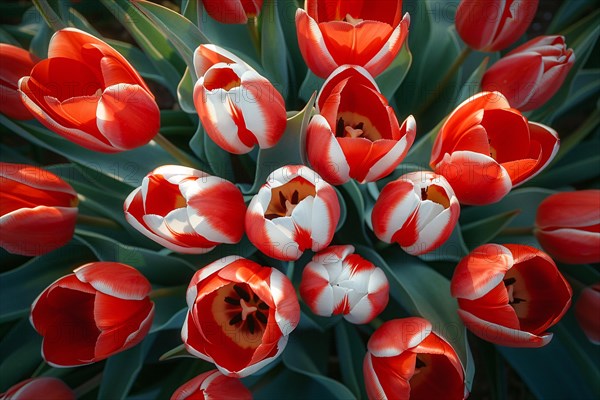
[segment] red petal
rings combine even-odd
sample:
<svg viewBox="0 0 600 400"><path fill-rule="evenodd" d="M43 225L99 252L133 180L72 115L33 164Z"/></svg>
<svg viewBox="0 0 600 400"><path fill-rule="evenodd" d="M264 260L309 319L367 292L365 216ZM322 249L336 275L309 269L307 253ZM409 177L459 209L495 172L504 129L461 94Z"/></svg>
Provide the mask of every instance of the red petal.
<svg viewBox="0 0 600 400"><path fill-rule="evenodd" d="M596 345L600 344L600 318L597 317L600 312L600 285L597 284L586 288L582 291L578 300L575 306L575 315L582 329L590 341Z"/></svg>
<svg viewBox="0 0 600 400"><path fill-rule="evenodd" d="M202 4L206 10L207 13L214 19L222 23L229 24L245 24L248 20L245 9L242 5L240 0L229 0L225 1L221 0L202 0Z"/></svg>
<svg viewBox="0 0 600 400"><path fill-rule="evenodd" d="M416 317L391 320L386 322L379 327L371 337L367 345L368 351L376 357L391 357L399 355L407 350L417 346L431 333L432 326L427 320Z"/></svg>
<svg viewBox="0 0 600 400"><path fill-rule="evenodd" d="M394 60L405 42L408 32L410 24L410 15L406 13L400 24L394 29L387 41L365 66L365 67L373 76L377 76L385 70Z"/></svg>
<svg viewBox="0 0 600 400"><path fill-rule="evenodd" d="M581 264L596 263L600 262L600 232L591 232L574 229L557 229L552 231L538 230L535 231L536 238L542 246L544 250L550 254L554 259L563 263L572 264Z"/></svg>
<svg viewBox="0 0 600 400"><path fill-rule="evenodd" d="M348 163L341 148L325 118L320 115L315 115L309 124L307 130L306 147L307 145L307 155L312 168L326 180L331 184L338 185L345 183L350 179L350 172Z"/></svg>
<svg viewBox="0 0 600 400"><path fill-rule="evenodd" d="M334 70L339 66L332 56L326 45L323 35L316 21L309 16L304 10L298 8L295 18L299 47L303 57L307 65L313 73L320 77L325 78Z"/></svg>
<svg viewBox="0 0 600 400"><path fill-rule="evenodd" d="M534 18L537 12L538 0L530 0L528 1L506 1L504 7L504 14L498 27L493 40L485 50L491 52L504 49L512 44L520 38L527 30Z"/></svg>
<svg viewBox="0 0 600 400"><path fill-rule="evenodd" d="M486 48L493 40L502 19L505 4L508 0L493 0L488 2L466 1L460 2L456 11L456 28L461 38L472 48L478 50Z"/></svg>
<svg viewBox="0 0 600 400"><path fill-rule="evenodd" d="M127 265L115 262L93 262L77 268L74 272L79 280L90 284L97 290L102 293L123 299L134 300L141 300L147 297L151 290L150 282L137 270Z"/></svg>

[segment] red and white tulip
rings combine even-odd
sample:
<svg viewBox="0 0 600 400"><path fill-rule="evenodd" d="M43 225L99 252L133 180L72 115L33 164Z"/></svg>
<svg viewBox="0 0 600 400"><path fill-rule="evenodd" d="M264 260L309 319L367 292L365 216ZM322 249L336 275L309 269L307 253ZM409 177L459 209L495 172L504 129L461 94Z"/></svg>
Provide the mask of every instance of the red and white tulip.
<svg viewBox="0 0 600 400"><path fill-rule="evenodd" d="M303 300L315 314L322 316L342 315L348 321L355 324L363 324L368 323L381 313L388 303L389 293L389 284L384 272L373 264L359 255L354 253L355 249L353 245L340 245L330 247L316 254L303 270L302 278L299 290Z"/></svg>
<svg viewBox="0 0 600 400"><path fill-rule="evenodd" d="M407 36L411 18L407 12L402 18L402 0L378 0L376 7L366 0L306 0L304 9L298 9L296 13L296 27L300 50L307 65L318 77L326 78L339 66L346 64L363 66L371 75L376 76L383 72L391 63L400 50Z"/></svg>
<svg viewBox="0 0 600 400"><path fill-rule="evenodd" d="M545 199L539 206L537 211L534 234L544 250L556 260L564 263L573 264L600 263L600 190L580 190L582 191L565 192L554 194Z"/></svg>
<svg viewBox="0 0 600 400"><path fill-rule="evenodd" d="M555 156L559 147L558 134L551 128L541 124L529 121L517 110L512 108L504 96L498 92L481 92L463 102L447 118L436 138L431 155L430 165L434 171L447 179L462 204L477 205L485 205L499 201L515 187L531 179L543 170Z"/></svg>
<svg viewBox="0 0 600 400"><path fill-rule="evenodd" d="M200 45L195 51L193 60L196 74L199 78L195 85L193 94L195 106L203 126L209 136L215 143L228 152L236 154L248 153L256 144L261 148L269 148L275 145L284 133L287 122L285 103L281 95L268 80L259 74L250 66L232 53L214 45Z"/></svg>
<svg viewBox="0 0 600 400"><path fill-rule="evenodd" d="M412 317L387 321L374 332L367 344L368 350L364 360L363 367L367 395L370 400L404 399L423 400L436 399L459 400L466 398L469 394L464 382L464 371L458 356L453 348L444 338L433 332L431 323L423 318Z"/></svg>
<svg viewBox="0 0 600 400"><path fill-rule="evenodd" d="M18 92L18 81L24 76L28 76L39 59L28 51L12 45L4 43L0 43L0 55L2 59L0 66L0 103L0 113L4 114L11 118L21 120L28 120L33 118L30 112L23 104L21 100L21 96Z"/></svg>
<svg viewBox="0 0 600 400"><path fill-rule="evenodd" d="M108 153L130 150L147 144L158 132L160 124L160 113L152 93L139 74L123 56L105 42L89 34L74 28L66 28L56 32L51 38L48 50L48 58L38 63L31 71L30 76L23 77L19 82L19 90L24 104L35 117L49 129L69 140L91 150Z"/></svg>
<svg viewBox="0 0 600 400"><path fill-rule="evenodd" d="M335 70L325 82L317 99L317 114L312 119L307 128L307 153L311 166L325 179L331 184L338 185L354 179L362 183L375 181L391 173L405 157L415 138L416 132L416 121L411 115L400 126L393 110L389 105L387 99L380 93L377 85L369 73L362 67L344 65Z"/></svg>
<svg viewBox="0 0 600 400"><path fill-rule="evenodd" d="M187 350L192 354L204 360L214 363L221 373L233 377L244 377L259 370L276 359L284 349L288 340L288 336L297 326L300 316L300 309L294 288L288 278L276 269L262 266L252 261L236 256L229 256L216 261L196 272L188 287L186 297L189 310L182 329L182 339Z"/></svg>
<svg viewBox="0 0 600 400"><path fill-rule="evenodd" d="M593 344L600 345L600 282L587 287L582 290L578 299L575 305L575 316L581 328L587 337Z"/></svg>
<svg viewBox="0 0 600 400"><path fill-rule="evenodd" d="M252 394L239 379L226 376L217 370L211 370L197 376L178 388L171 397L171 400L216 400L220 399L225 400L252 400Z"/></svg>
<svg viewBox="0 0 600 400"><path fill-rule="evenodd" d="M76 400L75 394L62 380L52 377L38 377L28 379L10 387L6 392L0 394L0 400Z"/></svg>
<svg viewBox="0 0 600 400"><path fill-rule="evenodd" d="M97 362L130 348L141 342L149 331L154 315L154 304L148 297L151 287L147 279L135 269L127 265L114 262L93 262L75 269L74 273L58 279L42 292L33 303L31 308L30 321L38 333L44 337L42 345L42 355L46 362L55 367L71 367Z"/></svg>
<svg viewBox="0 0 600 400"><path fill-rule="evenodd" d="M199 254L205 253L222 243L234 244L240 241L244 233L244 219L246 208L241 192L234 184L224 179L210 175L202 171L183 166L168 165L159 167L150 173L143 179L141 187L134 190L126 199L124 205L125 217L133 227L149 238L167 248L180 253Z"/></svg>
<svg viewBox="0 0 600 400"><path fill-rule="evenodd" d="M371 216L374 233L381 240L387 243L397 242L407 253L414 255L424 254L441 246L450 236L458 220L460 212L460 206L452 188L444 177L431 172L419 171L406 174L385 186L376 202Z"/></svg>
<svg viewBox="0 0 600 400"><path fill-rule="evenodd" d="M71 240L74 233L78 211L77 207L78 201L77 194L71 186L55 174L37 167L22 164L0 163L0 246L10 253L31 256L41 255L63 246Z"/></svg>
<svg viewBox="0 0 600 400"><path fill-rule="evenodd" d="M550 342L553 334L545 331L560 320L570 306L572 294L571 288L550 257L543 252L532 247L518 244L486 244L477 248L461 260L455 270L451 283L451 293L458 301L459 308L458 312L466 327L479 337L493 343L514 347L542 347Z"/></svg>
<svg viewBox="0 0 600 400"><path fill-rule="evenodd" d="M245 220L247 237L258 249L270 257L286 261L297 260L307 248L317 252L329 245L340 217L340 205L334 188L308 167L299 165L281 167L270 174L266 182L252 199L248 207Z"/></svg>

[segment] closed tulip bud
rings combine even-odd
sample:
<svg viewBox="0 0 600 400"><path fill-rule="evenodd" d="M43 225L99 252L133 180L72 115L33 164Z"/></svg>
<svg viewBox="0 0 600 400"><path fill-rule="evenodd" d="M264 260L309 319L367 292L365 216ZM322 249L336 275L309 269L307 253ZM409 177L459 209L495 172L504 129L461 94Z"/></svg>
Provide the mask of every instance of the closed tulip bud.
<svg viewBox="0 0 600 400"><path fill-rule="evenodd" d="M142 341L150 329L154 314L154 304L148 297L151 287L146 278L134 268L124 264L112 262L93 262L75 269L74 273L58 279L42 292L33 303L31 308L30 321L38 333L44 337L42 345L42 355L46 362L55 367L71 367L97 362L130 348Z"/></svg>
<svg viewBox="0 0 600 400"><path fill-rule="evenodd" d="M171 250L182 253L195 254L207 253L220 243L234 244L240 241L244 233L244 219L246 208L241 192L233 183L192 168L172 165L158 167L143 179L141 187L134 190L125 200L124 207L126 220L137 230L154 241Z"/></svg>
<svg viewBox="0 0 600 400"><path fill-rule="evenodd" d="M406 174L385 186L375 204L372 214L372 223L375 235L381 240L387 243L397 242L407 253L414 255L420 255L431 251L442 245L450 236L458 220L460 212L460 206L452 188L444 177L430 172L420 171Z"/></svg>
<svg viewBox="0 0 600 400"><path fill-rule="evenodd" d="M462 39L473 49L488 52L503 50L515 42L525 33L535 16L538 5L538 0L516 0L512 1L502 0L461 0L456 11L455 25L457 31Z"/></svg>
<svg viewBox="0 0 600 400"><path fill-rule="evenodd" d="M239 379L229 377L224 375L217 370L211 370L195 377L177 389L172 395L171 400L209 400L213 399L218 400L252 400L252 394L243 384Z"/></svg>
<svg viewBox="0 0 600 400"><path fill-rule="evenodd" d="M367 344L368 350L364 360L363 367L367 395L370 400L393 399L406 399L421 400L436 399L459 400L466 398L468 394L464 381L464 371L456 352L444 338L432 331L432 324L423 318L412 317L387 321L374 332Z"/></svg>
<svg viewBox="0 0 600 400"><path fill-rule="evenodd" d="M353 245L343 245L339 246L332 246L316 254L303 270L302 278L299 290L303 300L315 314L322 316L342 315L348 321L355 324L363 324L368 323L381 313L388 303L389 291L389 284L384 272L379 268L359 255L354 253L355 249Z"/></svg>
<svg viewBox="0 0 600 400"><path fill-rule="evenodd" d="M366 0L306 0L304 9L298 9L295 18L300 50L306 63L313 73L324 79L338 67L347 64L362 66L373 76L377 76L389 66L398 53L407 36L411 18L407 12L402 18L402 0L378 0L375 7Z"/></svg>
<svg viewBox="0 0 600 400"><path fill-rule="evenodd" d="M182 329L182 339L186 348L191 354L216 365L220 372L230 377L244 377L254 373L275 360L286 347L288 336L297 326L300 316L300 309L294 288L288 278L276 269L262 266L252 261L240 257L230 256L213 262L195 273L188 287L186 297L189 310Z"/></svg>
<svg viewBox="0 0 600 400"><path fill-rule="evenodd" d="M431 155L430 164L437 174L443 175L452 187L461 204L480 205L495 203L509 193L512 188L524 183L535 176L545 168L557 153L559 146L558 134L551 128L541 124L528 121L519 111L512 108L504 96L498 92L481 92L462 103L448 116L436 138Z"/></svg>
<svg viewBox="0 0 600 400"><path fill-rule="evenodd" d="M334 188L308 167L302 166L286 166L276 170L268 176L266 183L252 199L248 207L245 220L247 237L259 250L270 257L286 261L297 260L307 248L317 252L329 245L340 217L340 205Z"/></svg>
<svg viewBox="0 0 600 400"><path fill-rule="evenodd" d="M0 393L0 400L76 400L75 394L62 380L52 377L38 377L25 380L11 387L4 393Z"/></svg>
<svg viewBox="0 0 600 400"><path fill-rule="evenodd" d="M260 13L263 2L263 0L201 0L202 3L207 13L214 19L222 23L229 24L245 24L248 22L248 18L257 17Z"/></svg>
<svg viewBox="0 0 600 400"><path fill-rule="evenodd" d="M571 288L548 255L541 251L529 246L514 244L499 245L495 244L486 244L475 249L468 255L462 259L456 268L451 283L451 292L453 297L457 298L459 307L458 314L468 329L483 339L500 345L514 347L542 347L550 342L553 334L545 331L560 320L570 306L572 294Z"/></svg>
<svg viewBox="0 0 600 400"><path fill-rule="evenodd" d="M193 96L196 109L206 132L215 143L228 152L236 154L248 153L257 143L260 148L268 148L274 146L284 133L287 122L285 104L282 96L267 79L260 75L245 62L233 54L215 45L199 45L194 54L194 65L196 74L199 78L195 85Z"/></svg>
<svg viewBox="0 0 600 400"><path fill-rule="evenodd" d="M331 184L338 185L354 179L362 183L375 181L391 173L405 157L416 136L416 123L414 118L410 115L400 127L394 112L368 72L361 67L351 66L343 66L335 70L324 84L317 100L317 114L313 117L307 128L307 153L311 166L325 179Z"/></svg>
<svg viewBox="0 0 600 400"><path fill-rule="evenodd" d="M50 172L37 167L21 164L0 163L0 246L11 253L29 256L34 256L44 254L67 244L73 237L78 211L77 207L78 201L77 194L71 186L59 177Z"/></svg>
<svg viewBox="0 0 600 400"><path fill-rule="evenodd" d="M38 63L32 70L30 76L23 77L19 82L19 90L24 104L35 117L49 129L69 140L91 150L107 153L111 153L129 150L145 145L158 133L160 122L160 113L152 93L139 74L123 56L106 43L89 34L74 28L65 28L55 33L50 40L48 51L48 58Z"/></svg>
<svg viewBox="0 0 600 400"><path fill-rule="evenodd" d="M25 50L10 44L0 43L0 56L2 59L0 66L0 113L4 114L11 118L19 120L26 120L33 119L32 115L26 107L22 103L20 94L18 92L18 83L19 79L30 74L31 70L39 60L36 56Z"/></svg>
<svg viewBox="0 0 600 400"><path fill-rule="evenodd" d="M582 190L580 191L557 193L546 198L539 206L537 211L534 234L545 251L557 261L570 264L600 263L600 190Z"/></svg>
<svg viewBox="0 0 600 400"><path fill-rule="evenodd" d="M575 305L575 315L580 326L587 337L593 344L600 345L600 283L597 283L582 290L580 296Z"/></svg>
<svg viewBox="0 0 600 400"><path fill-rule="evenodd" d="M570 70L575 62L575 55L572 49L567 49L563 36L540 36L520 46L503 57L490 68L484 75L482 79L482 89L488 91L499 91L505 96L511 106L522 111L528 111L538 108L548 101L560 88Z"/></svg>

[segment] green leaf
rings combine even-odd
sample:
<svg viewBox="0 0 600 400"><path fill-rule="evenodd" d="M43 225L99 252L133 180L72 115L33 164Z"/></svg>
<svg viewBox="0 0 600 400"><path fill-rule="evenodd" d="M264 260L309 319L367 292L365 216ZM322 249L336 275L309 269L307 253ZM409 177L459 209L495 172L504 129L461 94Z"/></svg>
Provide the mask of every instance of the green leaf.
<svg viewBox="0 0 600 400"><path fill-rule="evenodd" d="M570 24L577 21L587 14L595 9L597 5L595 0L580 0L576 1L569 1L563 2L561 6L554 14L554 18L546 30L547 34L554 34L562 31Z"/></svg>
<svg viewBox="0 0 600 400"><path fill-rule="evenodd" d="M321 88L325 80L315 75L312 71L308 70L299 90L298 97L304 101L308 101L313 94L314 93L320 91Z"/></svg>
<svg viewBox="0 0 600 400"><path fill-rule="evenodd" d="M42 23L38 25L38 31L32 39L30 44L29 51L41 59L44 59L48 57L49 42L54 32L46 24Z"/></svg>
<svg viewBox="0 0 600 400"><path fill-rule="evenodd" d="M0 361L0 392L4 392L10 387L23 380L28 379L42 361L41 349L42 338L33 328L28 318L23 318L13 326L9 332L3 337L0 343L0 353L2 357Z"/></svg>
<svg viewBox="0 0 600 400"><path fill-rule="evenodd" d="M458 94L456 102L455 106L457 106L470 97L481 91L481 81L484 73L486 72L489 61L489 57L485 57L481 63L473 72L463 85Z"/></svg>
<svg viewBox="0 0 600 400"><path fill-rule="evenodd" d="M345 219L344 224L336 233L336 238L343 243L359 243L365 245L371 245L372 243L366 230L365 221L365 201L357 183L353 180L335 188L342 194L342 198L345 204L346 212L347 215Z"/></svg>
<svg viewBox="0 0 600 400"><path fill-rule="evenodd" d="M199 1L195 0L183 0L181 8L182 12L181 14L190 21L197 26L200 26L201 18L199 5Z"/></svg>
<svg viewBox="0 0 600 400"><path fill-rule="evenodd" d="M218 176L229 181L234 182L236 181L232 163L232 159L233 155L220 147L211 138L205 131L201 136L203 139L203 145L207 162L213 175ZM199 134L197 133L194 137Z"/></svg>
<svg viewBox="0 0 600 400"><path fill-rule="evenodd" d="M164 330L181 330L186 316L188 311L188 307L186 306L175 313L171 315L171 317L162 323L158 323L154 322L153 325L154 325L150 332L151 333Z"/></svg>
<svg viewBox="0 0 600 400"><path fill-rule="evenodd" d="M409 48L408 41L406 41L398 54L388 68L376 78L376 82L385 98L391 99L394 95L406 77L410 69L412 62L412 55Z"/></svg>
<svg viewBox="0 0 600 400"><path fill-rule="evenodd" d="M126 398L143 366L147 354L156 338L156 335L148 335L141 343L130 349L110 357L107 362L103 371L98 400L109 400L122 399Z"/></svg>
<svg viewBox="0 0 600 400"><path fill-rule="evenodd" d="M446 261L457 262L469 253L469 251L463 238L460 223L457 223L448 239L439 247L427 253L420 255L419 258L425 261Z"/></svg>
<svg viewBox="0 0 600 400"><path fill-rule="evenodd" d="M511 221L520 213L519 209L518 210L510 211L472 222L463 226L462 229L462 234L469 249L473 249L478 246L492 241L496 236L500 232L511 223Z"/></svg>
<svg viewBox="0 0 600 400"><path fill-rule="evenodd" d="M266 0L263 5L260 16L262 24L261 33L261 62L271 82L282 95L284 99L287 98L289 85L288 68L288 59L287 46L283 32L277 9L277 0Z"/></svg>
<svg viewBox="0 0 600 400"><path fill-rule="evenodd" d="M164 361L179 358L191 358L196 359L198 358L194 356L189 353L186 349L184 344L182 344L172 349L160 356L159 361Z"/></svg>
<svg viewBox="0 0 600 400"><path fill-rule="evenodd" d="M170 83L154 65L148 56L137 48L128 43L115 40L103 39L125 57L132 65L135 69L143 78L155 81L169 88Z"/></svg>
<svg viewBox="0 0 600 400"><path fill-rule="evenodd" d="M182 78L177 87L177 96L178 102L182 110L190 114L197 114L193 98L193 94L195 82L193 78L189 68L186 68L185 72Z"/></svg>
<svg viewBox="0 0 600 400"><path fill-rule="evenodd" d="M363 362L366 352L366 346L362 341L354 326L344 321L340 321L335 327L335 334L337 351L338 355L343 383L353 392L357 399L366 398L363 370Z"/></svg>

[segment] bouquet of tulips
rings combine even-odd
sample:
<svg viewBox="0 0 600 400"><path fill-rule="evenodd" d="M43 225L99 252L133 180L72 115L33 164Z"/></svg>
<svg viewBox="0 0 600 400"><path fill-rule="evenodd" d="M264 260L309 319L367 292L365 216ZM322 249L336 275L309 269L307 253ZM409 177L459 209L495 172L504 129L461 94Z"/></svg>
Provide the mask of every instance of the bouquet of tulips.
<svg viewBox="0 0 600 400"><path fill-rule="evenodd" d="M38 0L1 3L0 140L0 399L427 399L600 398L600 86L599 59L600 11L594 1L482 0L190 0L153 2L142 0Z"/></svg>

